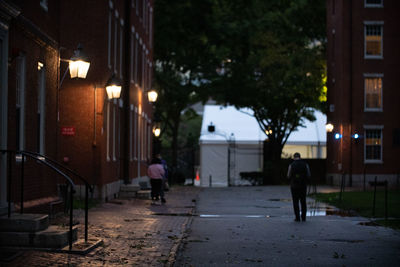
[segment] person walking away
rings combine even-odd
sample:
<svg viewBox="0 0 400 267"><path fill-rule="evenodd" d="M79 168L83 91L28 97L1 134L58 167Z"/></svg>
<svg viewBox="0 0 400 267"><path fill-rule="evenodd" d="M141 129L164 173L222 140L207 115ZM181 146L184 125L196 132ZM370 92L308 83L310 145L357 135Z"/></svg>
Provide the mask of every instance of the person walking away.
<svg viewBox="0 0 400 267"><path fill-rule="evenodd" d="M152 204L156 204L156 201L159 201L161 192L161 188L163 179L165 172L160 159L156 158L153 158L149 167L148 168L147 173L150 179L151 189Z"/></svg>
<svg viewBox="0 0 400 267"><path fill-rule="evenodd" d="M289 165L287 177L290 179L290 185L292 197L295 216L295 221L300 221L300 216L299 201L301 205L301 217L302 221L306 221L306 217L307 209L306 201L307 183L311 176L311 174L309 166L306 162L301 159L300 153L296 152L293 156L293 162Z"/></svg>
<svg viewBox="0 0 400 267"><path fill-rule="evenodd" d="M164 160L161 156L161 154L157 154L156 156L159 160L160 159L162 165L164 169L164 174L162 182L160 195L161 197L161 201L162 203L166 203L165 194L164 192L169 190L168 179L168 169L166 160Z"/></svg>

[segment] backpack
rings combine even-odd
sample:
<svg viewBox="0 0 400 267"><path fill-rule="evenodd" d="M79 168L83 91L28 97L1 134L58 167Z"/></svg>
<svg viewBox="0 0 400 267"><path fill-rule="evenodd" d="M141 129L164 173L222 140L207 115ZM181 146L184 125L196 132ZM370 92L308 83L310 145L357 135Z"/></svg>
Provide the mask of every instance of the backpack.
<svg viewBox="0 0 400 267"><path fill-rule="evenodd" d="M290 176L293 185L306 185L307 183L308 178L307 173L307 163L301 160L295 160L291 165L291 178Z"/></svg>

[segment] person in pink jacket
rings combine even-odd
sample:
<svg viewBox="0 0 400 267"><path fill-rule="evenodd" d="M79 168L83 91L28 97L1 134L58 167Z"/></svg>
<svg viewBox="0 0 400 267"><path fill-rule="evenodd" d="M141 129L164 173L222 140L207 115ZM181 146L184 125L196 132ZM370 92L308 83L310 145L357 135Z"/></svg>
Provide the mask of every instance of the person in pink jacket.
<svg viewBox="0 0 400 267"><path fill-rule="evenodd" d="M153 158L150 165L149 166L147 172L149 179L150 177L151 191L151 195L153 203L153 204L160 199L160 196L163 178L165 174L165 171L160 159L158 158Z"/></svg>

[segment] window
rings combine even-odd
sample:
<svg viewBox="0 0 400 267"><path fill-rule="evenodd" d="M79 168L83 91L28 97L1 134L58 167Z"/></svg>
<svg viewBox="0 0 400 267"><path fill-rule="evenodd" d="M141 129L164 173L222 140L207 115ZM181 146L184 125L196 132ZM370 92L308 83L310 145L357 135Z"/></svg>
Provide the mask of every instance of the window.
<svg viewBox="0 0 400 267"><path fill-rule="evenodd" d="M134 107L131 103L129 113L129 149L130 161L133 161L134 157L133 151L134 151L133 145L134 147L133 132L133 128L134 122L133 124L134 116Z"/></svg>
<svg viewBox="0 0 400 267"><path fill-rule="evenodd" d="M106 112L106 157L107 161L110 161L110 147L111 139L110 122L110 107L111 103L110 100L105 100L107 101L106 104L107 109Z"/></svg>
<svg viewBox="0 0 400 267"><path fill-rule="evenodd" d="M134 50L135 44L135 29L132 25L131 33L130 48L131 55L130 53L130 75L131 83L134 83L134 62L135 48Z"/></svg>
<svg viewBox="0 0 400 267"><path fill-rule="evenodd" d="M117 73L117 52L118 34L118 16L119 16L117 11L115 12L114 27L114 73Z"/></svg>
<svg viewBox="0 0 400 267"><path fill-rule="evenodd" d="M376 163L381 163L382 161L382 129L381 127L377 128L369 128L365 130L365 162Z"/></svg>
<svg viewBox="0 0 400 267"><path fill-rule="evenodd" d="M112 150L113 148L112 155L113 161L116 161L116 145L117 141L116 136L117 125L116 124L117 110L117 106L116 99L113 100L112 113L112 117L113 121L112 128L113 135L112 144Z"/></svg>
<svg viewBox="0 0 400 267"><path fill-rule="evenodd" d="M364 77L365 97L365 111L382 111L382 75L376 75L376 77Z"/></svg>
<svg viewBox="0 0 400 267"><path fill-rule="evenodd" d="M123 77L122 72L123 74L122 67L122 63L123 47L123 35L124 33L123 28L124 22L121 18L120 25L120 43L119 60L119 67L120 77L121 79Z"/></svg>
<svg viewBox="0 0 400 267"><path fill-rule="evenodd" d="M383 7L383 0L365 0L365 7Z"/></svg>
<svg viewBox="0 0 400 267"><path fill-rule="evenodd" d="M24 150L25 134L24 125L25 127L25 96L26 74L26 59L25 55L21 55L17 57L16 72L16 146L17 150Z"/></svg>
<svg viewBox="0 0 400 267"><path fill-rule="evenodd" d="M48 0L40 0L40 5L44 11L45 10L47 13L48 9Z"/></svg>
<svg viewBox="0 0 400 267"><path fill-rule="evenodd" d="M112 27L113 17L112 2L110 2L110 6L108 22L108 66L110 70L112 68L111 63L111 54L112 50L111 46L112 44Z"/></svg>
<svg viewBox="0 0 400 267"><path fill-rule="evenodd" d="M37 136L38 138L37 142L38 146L38 150L37 148L38 153L44 155L45 151L45 98L46 94L45 89L46 86L45 81L46 83L45 76L45 69L44 65L40 62L38 62L38 101L37 120L38 124L37 126L38 132Z"/></svg>
<svg viewBox="0 0 400 267"><path fill-rule="evenodd" d="M383 27L382 22L366 22L365 25L365 58L382 58L383 56Z"/></svg>

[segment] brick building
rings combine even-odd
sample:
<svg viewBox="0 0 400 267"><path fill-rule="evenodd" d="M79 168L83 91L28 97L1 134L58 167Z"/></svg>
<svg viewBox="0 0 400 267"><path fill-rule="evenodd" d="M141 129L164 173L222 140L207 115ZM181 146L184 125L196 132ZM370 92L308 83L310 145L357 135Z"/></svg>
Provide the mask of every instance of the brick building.
<svg viewBox="0 0 400 267"><path fill-rule="evenodd" d="M400 2L395 0L327 0L328 74L328 100L329 108L327 116L328 122L334 126L333 131L328 133L327 144L327 180L340 185L343 173L346 180L346 184L352 186L362 186L377 177L379 181L388 180L392 185L399 183L400 166L398 162L398 156L400 152L400 104L400 92L397 87L397 78L400 67L400 58L398 50L400 46L400 36L398 32L400 6Z"/></svg>
<svg viewBox="0 0 400 267"><path fill-rule="evenodd" d="M151 143L152 105L147 101L146 92L152 87L153 9L153 0L128 0L124 1L108 0L59 0L55 1L39 0L22 0L8 1L0 1L0 61L1 104L0 115L0 149L34 151L59 161L81 174L90 183L96 185L95 196L104 199L114 197L119 191L120 183L136 183L138 178L146 176L146 167L151 155ZM61 181L52 173L28 159L26 163L24 194L27 201L38 199L57 194L57 184ZM81 44L90 61L90 66L86 79L71 79L66 73L68 66L67 60L71 58L78 44ZM0 160L0 208L7 204L7 174L9 170L6 157L3 153ZM113 74L122 81L121 97L117 99L109 99L104 86ZM21 159L17 157L13 165L13 192L18 190L19 184L17 177Z"/></svg>

